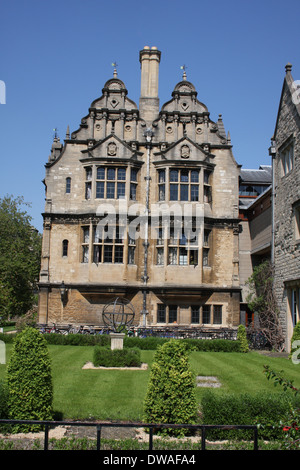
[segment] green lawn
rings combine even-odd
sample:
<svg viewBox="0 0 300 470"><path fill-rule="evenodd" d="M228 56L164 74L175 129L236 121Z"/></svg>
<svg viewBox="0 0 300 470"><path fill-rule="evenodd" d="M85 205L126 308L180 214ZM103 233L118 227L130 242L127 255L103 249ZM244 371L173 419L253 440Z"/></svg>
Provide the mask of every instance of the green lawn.
<svg viewBox="0 0 300 470"><path fill-rule="evenodd" d="M88 419L141 421L143 401L146 393L150 371L90 370L83 370L82 366L93 358L93 346L60 346L48 345L52 361L52 371L54 391L54 410L62 414L63 419ZM284 377L294 381L296 386L300 387L300 365L295 365L287 359L266 357L256 352L244 353L192 352L190 358L192 367L197 375L210 375L217 376L222 385L220 389L214 389L216 393L255 393L259 391L281 392L282 388L274 387L273 382L269 382L263 373L263 365L267 364L276 371L284 370ZM155 351L141 351L142 361L151 365ZM6 344L6 362L8 362L12 345ZM0 365L0 379L5 377L6 365ZM207 389L197 387L197 396L200 402L202 392Z"/></svg>

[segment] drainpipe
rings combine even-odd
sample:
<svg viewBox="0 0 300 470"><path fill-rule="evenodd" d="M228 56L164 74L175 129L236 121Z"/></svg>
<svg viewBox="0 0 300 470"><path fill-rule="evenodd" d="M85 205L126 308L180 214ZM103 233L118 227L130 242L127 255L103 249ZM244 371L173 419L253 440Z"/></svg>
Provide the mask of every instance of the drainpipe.
<svg viewBox="0 0 300 470"><path fill-rule="evenodd" d="M275 165L276 149L275 145L276 145L274 140L271 140L271 145L269 149L269 154L272 158L272 191L271 189L272 205L271 226L272 230L271 249L271 261L273 267L275 258L274 254L275 244L275 225L274 221L275 199Z"/></svg>
<svg viewBox="0 0 300 470"><path fill-rule="evenodd" d="M150 183L150 155L152 138L154 133L150 127L144 132L144 137L146 137L147 159L146 168L146 178L145 176L146 184L146 194L145 217L145 225L144 248L144 272L142 278L145 287L147 286L148 278L148 254L149 242L148 238L149 234L149 205ZM143 322L143 327L146 327L146 317L148 313L147 308L147 291L145 288L143 291L143 308L142 312Z"/></svg>

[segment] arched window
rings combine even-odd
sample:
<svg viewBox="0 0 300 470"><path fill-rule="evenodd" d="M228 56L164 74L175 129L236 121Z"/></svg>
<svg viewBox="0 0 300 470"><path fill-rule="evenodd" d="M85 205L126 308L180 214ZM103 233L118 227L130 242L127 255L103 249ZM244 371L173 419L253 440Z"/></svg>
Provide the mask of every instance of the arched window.
<svg viewBox="0 0 300 470"><path fill-rule="evenodd" d="M68 255L68 240L64 239L66 240L63 240L62 245L62 255L63 257L67 257Z"/></svg>
<svg viewBox="0 0 300 470"><path fill-rule="evenodd" d="M72 178L68 177L66 179L66 193L71 193L71 179Z"/></svg>

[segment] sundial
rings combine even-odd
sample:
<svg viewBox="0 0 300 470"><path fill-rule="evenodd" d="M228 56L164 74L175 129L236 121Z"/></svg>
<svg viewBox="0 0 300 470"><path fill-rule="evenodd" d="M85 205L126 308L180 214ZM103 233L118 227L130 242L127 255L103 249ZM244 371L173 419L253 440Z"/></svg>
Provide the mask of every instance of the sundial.
<svg viewBox="0 0 300 470"><path fill-rule="evenodd" d="M112 328L115 333L122 327L129 326L133 321L135 314L134 309L132 305L128 300L123 298L118 297L112 301L105 305L103 309L102 316L105 325Z"/></svg>

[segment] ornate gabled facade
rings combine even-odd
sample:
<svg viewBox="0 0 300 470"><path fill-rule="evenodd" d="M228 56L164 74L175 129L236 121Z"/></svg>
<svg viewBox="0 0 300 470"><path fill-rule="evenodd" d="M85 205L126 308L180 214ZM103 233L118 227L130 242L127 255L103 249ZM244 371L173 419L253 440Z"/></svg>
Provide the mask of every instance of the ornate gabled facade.
<svg viewBox="0 0 300 470"><path fill-rule="evenodd" d="M39 302L39 323L69 323L103 325L102 312L105 305L115 297L127 298L135 309L135 325L160 326L175 325L193 327L205 326L214 328L238 326L240 297L239 274L239 199L238 178L240 169L233 156L230 138L225 132L221 115L216 122L211 120L207 107L198 100L195 86L188 81L184 71L182 80L174 88L171 100L159 108L158 79L161 54L156 48L145 47L140 53L141 73L141 93L139 107L128 98L125 86L114 71L114 77L106 82L101 97L92 103L78 130L70 134L68 129L64 145L55 137L46 170L45 182L46 196ZM62 286L66 288L68 294L62 295Z"/></svg>
<svg viewBox="0 0 300 470"><path fill-rule="evenodd" d="M272 259L275 268L274 283L275 291L280 312L281 323L285 334L286 348L290 349L290 342L295 324L299 321L300 317L300 115L299 82L294 81L291 74L291 64L286 64L286 73L283 84L275 129L270 150L273 162L274 182L274 245Z"/></svg>

